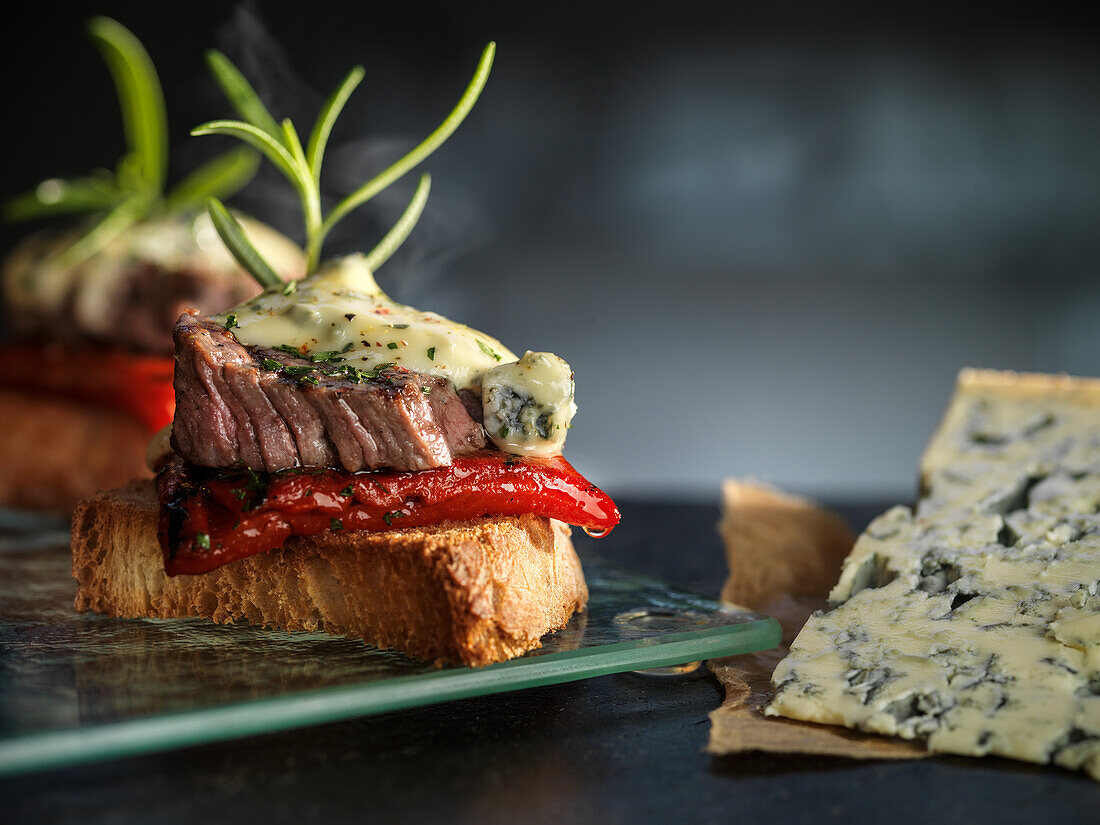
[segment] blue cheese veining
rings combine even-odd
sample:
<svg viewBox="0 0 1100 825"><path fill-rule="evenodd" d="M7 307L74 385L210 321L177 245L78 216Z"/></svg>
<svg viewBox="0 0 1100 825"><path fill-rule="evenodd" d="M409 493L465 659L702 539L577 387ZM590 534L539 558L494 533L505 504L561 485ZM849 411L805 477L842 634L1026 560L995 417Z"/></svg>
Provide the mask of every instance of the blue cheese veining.
<svg viewBox="0 0 1100 825"><path fill-rule="evenodd" d="M964 371L955 397L921 464L925 493L916 511L900 506L875 519L855 545L830 596L834 609L811 617L772 676L777 691L768 713L925 741L930 750L967 755L989 754L1083 770L1100 781L1100 381Z"/></svg>
<svg viewBox="0 0 1100 825"><path fill-rule="evenodd" d="M568 364L553 353L528 352L516 362L495 367L484 376L482 395L485 431L499 448L511 453L541 456L559 454L576 410L573 375Z"/></svg>
<svg viewBox="0 0 1100 825"><path fill-rule="evenodd" d="M365 371L387 364L448 379L459 389L481 389L487 433L502 450L519 454L544 455L559 454L575 409L571 371L565 362L550 353L529 353L521 359L493 337L432 312L423 311L391 300L378 286L363 255L352 255L329 263L316 273L284 289L267 291L219 318L243 344L276 348L293 348L305 356L323 354Z"/></svg>

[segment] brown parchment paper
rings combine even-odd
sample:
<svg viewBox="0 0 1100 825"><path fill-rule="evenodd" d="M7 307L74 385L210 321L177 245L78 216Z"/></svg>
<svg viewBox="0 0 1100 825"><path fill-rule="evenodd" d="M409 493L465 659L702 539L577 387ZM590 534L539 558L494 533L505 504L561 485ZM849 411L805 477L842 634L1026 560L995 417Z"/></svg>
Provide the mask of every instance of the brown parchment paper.
<svg viewBox="0 0 1100 825"><path fill-rule="evenodd" d="M722 706L710 714L711 726L708 753L722 755L757 751L870 759L906 759L928 755L922 744L867 734L842 728L763 716L763 710L771 699L771 674L812 611L825 607L827 593L839 575L842 560L852 547L854 537L840 518L812 502L751 480L727 480L723 485L722 519L717 527L724 541L731 574L722 591L722 600L774 616L784 628L781 646L773 650L710 661L709 667L725 688L726 696Z"/></svg>

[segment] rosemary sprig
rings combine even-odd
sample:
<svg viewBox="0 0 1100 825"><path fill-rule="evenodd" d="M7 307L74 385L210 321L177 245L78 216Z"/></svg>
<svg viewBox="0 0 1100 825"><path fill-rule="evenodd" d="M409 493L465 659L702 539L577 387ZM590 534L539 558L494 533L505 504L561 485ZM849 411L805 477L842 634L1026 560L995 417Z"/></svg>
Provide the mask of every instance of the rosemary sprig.
<svg viewBox="0 0 1100 825"><path fill-rule="evenodd" d="M321 212L320 175L324 152L334 124L351 94L363 79L363 67L355 67L331 94L322 109L311 131L307 149L303 149L297 130L288 118L278 123L243 76L223 54L212 50L207 56L209 68L242 120L216 120L197 126L190 134L197 136L217 134L235 137L256 149L271 161L296 189L302 203L306 239L307 273L315 271L319 265L323 242L337 222L420 164L452 134L474 106L487 80L495 52L495 44L491 42L484 49L473 77L459 101L449 115L426 139L384 171L341 200L326 216ZM421 214L430 188L430 177L424 174L410 203L399 220L367 257L372 270L385 262L409 235ZM258 254L241 232L223 234L231 251L243 265ZM233 219L214 197L210 207Z"/></svg>
<svg viewBox="0 0 1100 825"><path fill-rule="evenodd" d="M103 213L90 224L90 228L57 259L59 264L74 265L92 255L132 224L160 214L177 214L201 210L209 197L228 197L247 183L258 169L259 158L254 151L239 148L216 157L191 173L166 194L168 134L164 97L153 63L138 39L120 23L107 17L93 17L88 23L88 33L107 65L116 88L122 116L127 150L113 173L103 169L86 178L45 180L33 190L6 201L0 213L6 221L21 221L69 214Z"/></svg>

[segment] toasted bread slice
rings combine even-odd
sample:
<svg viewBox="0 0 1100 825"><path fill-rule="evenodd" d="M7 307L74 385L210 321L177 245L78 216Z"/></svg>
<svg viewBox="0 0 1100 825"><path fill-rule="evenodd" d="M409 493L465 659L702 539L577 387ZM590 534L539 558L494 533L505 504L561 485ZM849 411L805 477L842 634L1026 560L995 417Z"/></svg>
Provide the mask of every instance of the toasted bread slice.
<svg viewBox="0 0 1100 825"><path fill-rule="evenodd" d="M283 548L233 562L204 575L167 577L157 536L158 502L151 481L135 481L121 488L103 491L78 506L73 519L73 574L78 583L75 609L122 617L204 617L223 624L241 621L286 630L318 630L359 638L377 647L397 649L424 661L482 666L515 657L540 646L542 635L565 626L574 612L584 608L589 594L565 524L535 516L485 518L424 529L395 530L382 533L323 534L315 537L290 539Z"/></svg>
<svg viewBox="0 0 1100 825"><path fill-rule="evenodd" d="M69 513L77 502L98 490L149 475L143 459L150 434L138 421L122 413L66 399L8 388L0 389L0 504L11 507Z"/></svg>

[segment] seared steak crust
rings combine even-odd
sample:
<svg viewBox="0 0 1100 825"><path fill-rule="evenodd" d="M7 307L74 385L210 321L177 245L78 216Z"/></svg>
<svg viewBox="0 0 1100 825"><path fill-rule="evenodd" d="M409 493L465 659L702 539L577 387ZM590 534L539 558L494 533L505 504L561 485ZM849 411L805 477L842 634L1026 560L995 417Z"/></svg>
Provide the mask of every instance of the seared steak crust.
<svg viewBox="0 0 1100 825"><path fill-rule="evenodd" d="M175 327L176 363L174 382L176 406L171 445L179 456L199 466L224 467L239 465L270 472L298 466L335 467L351 472L386 467L402 470L420 470L451 464L454 457L485 447L484 429L471 416L449 380L393 367L363 372L348 367L335 358L319 363L281 351L243 345L221 325L190 311L181 316Z"/></svg>

